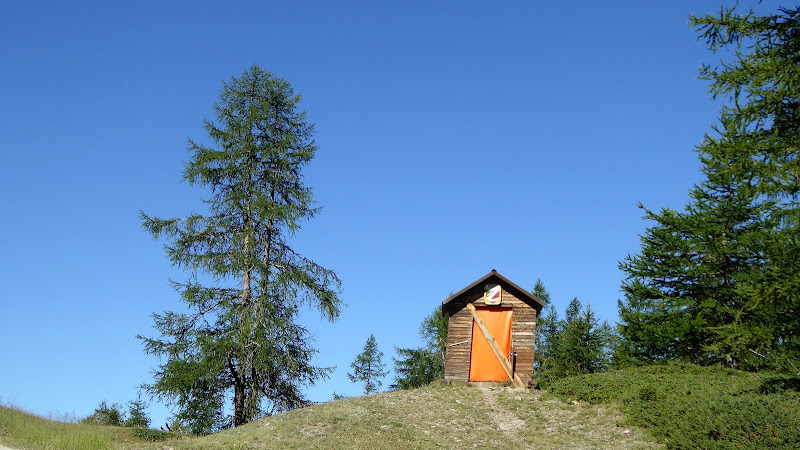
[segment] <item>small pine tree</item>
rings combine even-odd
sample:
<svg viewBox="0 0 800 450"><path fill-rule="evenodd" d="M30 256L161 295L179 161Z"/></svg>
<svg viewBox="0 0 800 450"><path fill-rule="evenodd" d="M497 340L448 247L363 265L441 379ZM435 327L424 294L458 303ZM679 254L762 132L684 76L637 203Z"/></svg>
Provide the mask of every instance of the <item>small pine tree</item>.
<svg viewBox="0 0 800 450"><path fill-rule="evenodd" d="M372 333L367 340L363 350L350 365L353 369L353 373L348 373L348 378L354 383L364 382L365 386L364 392L368 395L378 390L382 384L381 379L389 372L385 370L385 364L382 362L383 352L379 351L374 335Z"/></svg>
<svg viewBox="0 0 800 450"><path fill-rule="evenodd" d="M399 358L394 358L394 366L396 374L395 383L390 387L393 389L410 389L426 385L439 378L442 378L444 369L442 360L437 357L437 355L426 348L395 348Z"/></svg>
<svg viewBox="0 0 800 450"><path fill-rule="evenodd" d="M140 398L136 400L130 401L128 403L128 417L123 424L127 427L147 428L150 423L150 417L146 414L147 403Z"/></svg>
<svg viewBox="0 0 800 450"><path fill-rule="evenodd" d="M550 295L541 279L542 278L537 278L537 280L532 291L530 291L546 305L550 304Z"/></svg>
<svg viewBox="0 0 800 450"><path fill-rule="evenodd" d="M612 330L609 324L605 321L601 323L588 304L582 310L581 308L574 318L566 323L559 339L559 347L561 364L565 375L592 373L606 370L609 364L611 356L610 345L612 341Z"/></svg>
<svg viewBox="0 0 800 450"><path fill-rule="evenodd" d="M116 403L109 405L104 399L98 406L93 413L82 420L83 424L90 424L112 426L123 426L125 419L125 414L122 410L122 405Z"/></svg>
<svg viewBox="0 0 800 450"><path fill-rule="evenodd" d="M581 311L581 303L576 297L571 300L566 309L565 314L567 322L572 322L577 319Z"/></svg>
<svg viewBox="0 0 800 450"><path fill-rule="evenodd" d="M534 372L538 372L542 361L548 358L551 353L551 348L558 330L559 319L555 307L551 302L551 297L549 292L540 278L538 277L534 287L531 292L546 305L536 323L535 348Z"/></svg>
<svg viewBox="0 0 800 450"><path fill-rule="evenodd" d="M420 326L419 333L425 344L419 348L395 348L399 358L393 358L395 374L395 382L390 388L397 389L409 389L426 385L437 379L444 378L444 365L446 353L449 320L448 316L442 313L441 308L437 307L432 313L425 318Z"/></svg>
<svg viewBox="0 0 800 450"><path fill-rule="evenodd" d="M559 321L553 316L554 328L548 340L547 354L543 357L536 373L539 382L545 386L560 378L601 371L605 371L610 364L615 340L611 326L605 321L601 322L588 305L583 308L576 297L570 302L566 312L567 320Z"/></svg>
<svg viewBox="0 0 800 450"><path fill-rule="evenodd" d="M443 376L444 361L446 355L449 317L443 313L439 306L433 312L424 318L419 329L419 333L425 344L426 349L433 353L436 360L441 367L441 376Z"/></svg>
<svg viewBox="0 0 800 450"><path fill-rule="evenodd" d="M538 373L543 361L547 360L553 353L553 346L555 345L561 325L556 308L551 302L543 310L542 316L537 320L536 327L536 341L534 365L534 372Z"/></svg>

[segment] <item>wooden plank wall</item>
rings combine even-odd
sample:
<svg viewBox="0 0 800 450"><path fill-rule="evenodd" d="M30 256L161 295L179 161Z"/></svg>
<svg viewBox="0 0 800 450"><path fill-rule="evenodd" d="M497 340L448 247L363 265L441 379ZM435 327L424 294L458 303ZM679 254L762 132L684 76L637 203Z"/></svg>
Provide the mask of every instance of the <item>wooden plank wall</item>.
<svg viewBox="0 0 800 450"><path fill-rule="evenodd" d="M444 312L450 315L445 368L445 379L451 380L468 381L469 377L471 343L473 322L472 316L465 307L467 302L472 302L476 307L485 306L483 299L483 284L468 291L446 305ZM503 283L499 283L502 287L502 306L511 306L513 310L512 317L512 353L517 353L516 372L525 383L533 377L534 348L535 333L537 314L535 308L523 302L506 289Z"/></svg>

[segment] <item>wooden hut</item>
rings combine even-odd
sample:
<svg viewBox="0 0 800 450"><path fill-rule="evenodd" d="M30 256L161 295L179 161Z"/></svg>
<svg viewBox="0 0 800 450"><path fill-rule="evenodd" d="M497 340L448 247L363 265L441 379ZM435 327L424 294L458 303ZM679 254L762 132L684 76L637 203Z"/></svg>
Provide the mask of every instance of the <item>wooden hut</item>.
<svg viewBox="0 0 800 450"><path fill-rule="evenodd" d="M541 300L493 270L442 302L442 311L449 317L448 340L445 365L445 379L465 381L511 381L516 386L525 386L533 377L534 349L536 320L544 305Z"/></svg>

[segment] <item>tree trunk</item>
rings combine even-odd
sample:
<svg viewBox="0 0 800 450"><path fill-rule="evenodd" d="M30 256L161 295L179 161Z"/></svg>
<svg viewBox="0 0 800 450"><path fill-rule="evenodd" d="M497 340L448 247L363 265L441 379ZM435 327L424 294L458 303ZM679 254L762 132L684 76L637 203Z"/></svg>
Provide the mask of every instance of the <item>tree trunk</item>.
<svg viewBox="0 0 800 450"><path fill-rule="evenodd" d="M243 275L243 284L241 296L242 302L241 301L242 307L247 307L250 302L251 294L251 270L249 266L248 266ZM249 234L245 236L244 249L244 253L246 257L250 257L250 245L251 247L250 238L251 238Z"/></svg>
<svg viewBox="0 0 800 450"><path fill-rule="evenodd" d="M241 371L237 369L232 360L229 358L227 364L233 380L234 394L234 418L233 416L234 427L237 427L246 423L245 410L245 383L244 376L241 375Z"/></svg>
<svg viewBox="0 0 800 450"><path fill-rule="evenodd" d="M371 383L370 385L371 377L371 361L368 361L367 368L366 389L366 393L368 396L371 392Z"/></svg>
<svg viewBox="0 0 800 450"><path fill-rule="evenodd" d="M237 427L246 423L245 410L245 388L243 379L239 377L235 377L234 386L234 427Z"/></svg>

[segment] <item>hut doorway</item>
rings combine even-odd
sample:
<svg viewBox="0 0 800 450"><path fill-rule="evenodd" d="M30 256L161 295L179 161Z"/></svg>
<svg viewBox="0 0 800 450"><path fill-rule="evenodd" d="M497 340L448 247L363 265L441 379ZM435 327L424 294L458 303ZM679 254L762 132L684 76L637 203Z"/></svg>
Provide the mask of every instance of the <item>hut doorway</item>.
<svg viewBox="0 0 800 450"><path fill-rule="evenodd" d="M473 320L470 362L469 381L510 381L508 376L477 324ZM475 310L490 332L495 339L502 352L507 358L510 356L511 342L512 308L492 306L478 306Z"/></svg>

